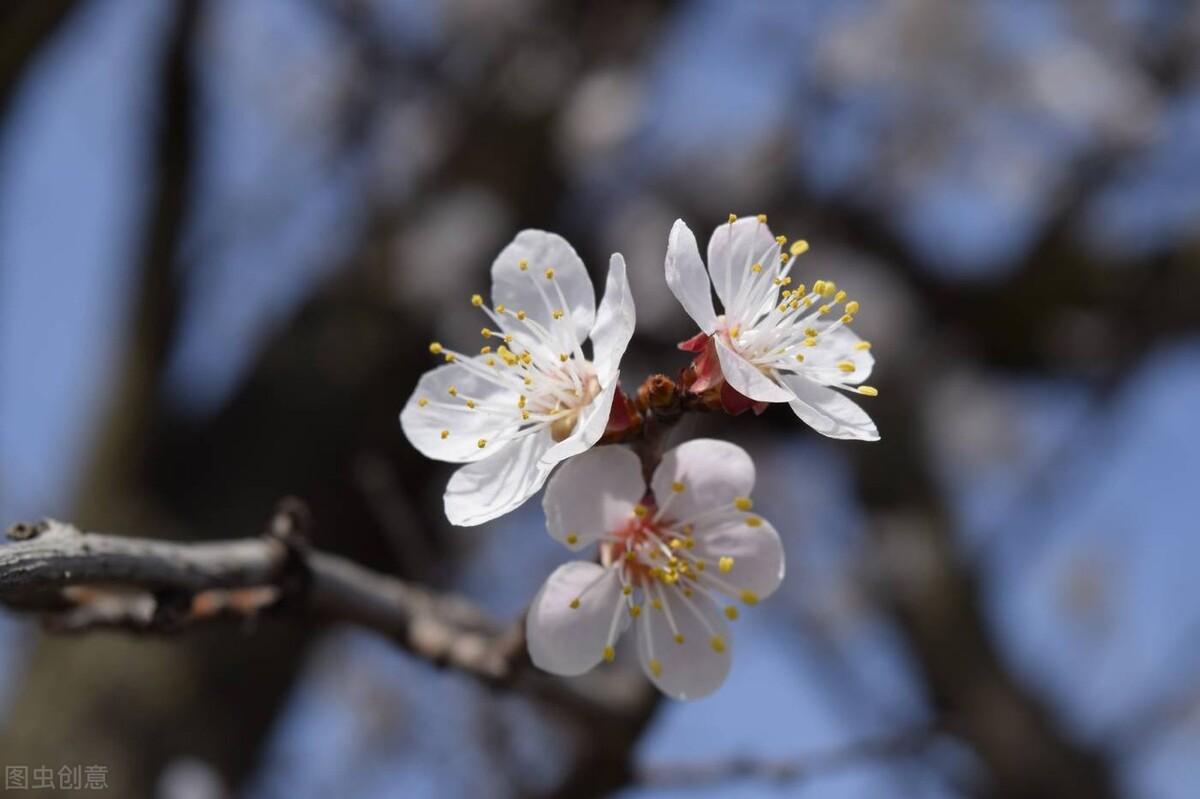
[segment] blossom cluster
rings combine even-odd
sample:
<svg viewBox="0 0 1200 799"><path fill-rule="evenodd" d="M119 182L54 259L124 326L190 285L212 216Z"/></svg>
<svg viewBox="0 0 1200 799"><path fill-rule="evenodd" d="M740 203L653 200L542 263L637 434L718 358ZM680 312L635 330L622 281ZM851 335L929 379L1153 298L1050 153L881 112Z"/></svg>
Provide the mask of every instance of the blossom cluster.
<svg viewBox="0 0 1200 799"><path fill-rule="evenodd" d="M684 442L651 465L620 444L597 446L609 431L627 428L634 403L619 389L620 362L635 328L635 307L622 255L613 254L599 307L586 267L570 244L554 233L525 229L493 261L490 303L477 293L469 301L486 317L478 352L460 351L433 341L428 350L445 362L423 375L399 417L405 434L418 451L433 459L459 464L444 493L445 516L455 525L478 525L512 511L547 485L543 502L549 534L572 551L594 550L592 558L567 562L552 573L529 607L525 628L533 664L558 675L578 675L615 658L617 639L632 629L639 663L650 680L667 695L684 700L706 696L722 684L730 668L730 622L776 590L785 572L780 534L753 507L754 464L747 453L735 444L706 438ZM783 402L812 429L832 438L877 440L876 426L850 395L876 396L876 390L865 383L875 363L869 345L849 327L861 307L832 281L794 282L791 271L808 244L772 234L765 216L731 217L710 236L705 266L694 235L681 219L670 230L665 261L665 281L700 331L678 346L695 356L679 377L681 390L700 405L738 414ZM717 314L712 296L714 289L724 312ZM654 465L648 486L642 472Z"/></svg>

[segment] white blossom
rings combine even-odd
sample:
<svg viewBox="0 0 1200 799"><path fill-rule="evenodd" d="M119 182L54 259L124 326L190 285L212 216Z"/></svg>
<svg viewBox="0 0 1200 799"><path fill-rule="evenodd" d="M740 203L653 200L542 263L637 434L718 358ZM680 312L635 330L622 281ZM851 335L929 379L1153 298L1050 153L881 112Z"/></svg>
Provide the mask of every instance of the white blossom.
<svg viewBox="0 0 1200 799"><path fill-rule="evenodd" d="M790 272L797 257L807 250L807 243L773 236L764 216L736 218L732 214L728 223L717 227L709 241L707 272L694 236L683 220L677 220L670 233L665 268L671 290L704 334L680 346L700 353L695 362L699 379L694 391L721 387L726 382L750 407L770 403L787 403L798 417L820 433L836 438L876 440L880 437L870 417L842 392L876 396L876 389L863 384L874 366L869 343L860 339L848 326L861 308L831 281L818 280L810 287L793 281ZM725 310L721 316L714 311L709 278Z"/></svg>
<svg viewBox="0 0 1200 799"><path fill-rule="evenodd" d="M620 360L632 335L636 315L621 254L611 256L605 294L597 311L593 286L580 257L562 237L540 230L524 230L498 255L491 268L493 306L475 294L470 300L490 321L481 331L485 342L478 354L465 354L432 342L429 349L448 363L424 374L401 414L402 429L415 447L429 458L465 464L453 474L444 497L445 512L451 524L477 525L515 509L540 489L557 463L591 448L604 432L618 383ZM586 356L583 345L590 336L592 357Z"/></svg>
<svg viewBox="0 0 1200 799"><path fill-rule="evenodd" d="M776 529L753 511L750 496L756 478L752 460L743 449L727 442L697 438L665 454L653 476L648 494L638 457L626 448L605 445L570 461L550 480L543 502L550 534L573 551L599 543L599 562L571 561L553 572L532 602L525 627L532 662L546 671L567 676L582 674L605 660L614 660L617 637L632 626L640 664L648 677L661 691L677 699L695 699L712 693L725 681L731 662L729 622L738 618L737 601L752 606L775 591L784 576L784 554Z"/></svg>

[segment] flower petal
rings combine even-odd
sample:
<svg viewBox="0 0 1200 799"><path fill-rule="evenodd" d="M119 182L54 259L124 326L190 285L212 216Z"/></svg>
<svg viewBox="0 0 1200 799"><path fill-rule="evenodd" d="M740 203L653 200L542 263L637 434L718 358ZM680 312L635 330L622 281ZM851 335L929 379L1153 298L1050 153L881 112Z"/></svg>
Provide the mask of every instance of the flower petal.
<svg viewBox="0 0 1200 799"><path fill-rule="evenodd" d="M477 444L479 439L500 440L514 431L519 423L517 404L518 392L507 390L483 378L460 363L451 363L430 370L422 376L400 415L402 429L412 445L427 457L448 462L471 462L493 455L498 449L480 449ZM513 408L513 416L509 418L477 408L473 410L465 405L467 399ZM453 386L457 396L448 394ZM449 431L443 439L442 431Z"/></svg>
<svg viewBox="0 0 1200 799"><path fill-rule="evenodd" d="M592 401L581 413L575 428L570 435L543 454L541 464L547 468L551 468L559 462L588 450L598 441L603 434L611 412L614 396L618 386L619 373L612 377L611 382Z"/></svg>
<svg viewBox="0 0 1200 799"><path fill-rule="evenodd" d="M677 643L665 612L647 607L637 621L638 657L646 675L659 689L672 698L686 700L701 698L712 693L723 684L731 668L731 641L727 623L712 601L698 591L686 601L677 590L668 589L661 592L684 643Z"/></svg>
<svg viewBox="0 0 1200 799"><path fill-rule="evenodd" d="M598 377L602 383L607 383L619 368L620 359L624 353L633 334L635 325L635 306L627 276L625 260L620 253L614 253L611 257L605 292L596 316L596 321L590 335L593 347L593 363Z"/></svg>
<svg viewBox="0 0 1200 799"><path fill-rule="evenodd" d="M734 389L753 400L764 402L789 402L794 398L792 392L774 382L749 361L730 347L721 336L715 336L716 350L724 378Z"/></svg>
<svg viewBox="0 0 1200 799"><path fill-rule="evenodd" d="M778 246L767 224L754 217L743 217L732 223L721 225L715 229L709 241L707 262L713 285L723 305L729 324L746 324L752 320L738 317L746 309L757 309L761 304L761 298L754 299L747 293L738 301L738 295L744 281L751 279L755 274L751 269L753 264L760 263L770 268L777 268ZM768 280L764 286L774 288Z"/></svg>
<svg viewBox="0 0 1200 799"><path fill-rule="evenodd" d="M506 445L491 456L459 468L450 479L444 497L445 514L452 525L473 526L501 516L521 505L541 488L552 469L539 465L539 460L554 443L547 428Z"/></svg>
<svg viewBox="0 0 1200 799"><path fill-rule="evenodd" d="M859 385L869 378L875 363L874 357L869 349L858 349L862 339L851 329L843 326L831 332L819 334L817 347L806 349L804 366L808 368L796 370L815 382L825 385ZM847 373L841 370L838 365L847 361L855 366L854 371Z"/></svg>
<svg viewBox="0 0 1200 799"><path fill-rule="evenodd" d="M595 321L595 299L594 288L582 261L568 242L557 234L532 229L521 231L498 256L491 267L493 302L515 311L522 310L540 325L553 333L558 332L562 351L568 352L585 339ZM553 319L553 310L563 310L567 314L560 320ZM567 307L562 308L556 285L563 295ZM553 281L546 277L547 269L553 269ZM512 320L511 325L519 329L523 324Z"/></svg>
<svg viewBox="0 0 1200 799"><path fill-rule="evenodd" d="M760 599L764 599L777 589L785 575L785 561L783 548L778 532L769 522L753 514L747 514L737 519L727 519L706 526L702 523L697 523L694 536L696 540L694 555L714 564L718 564L723 556L733 558L730 571L719 574L720 578L742 590L750 590ZM738 595L730 598L737 601Z"/></svg>
<svg viewBox="0 0 1200 799"><path fill-rule="evenodd" d="M546 671L563 676L576 676L591 670L601 661L608 634L618 605L624 601L618 571L589 562L573 561L562 565L552 573L533 600L526 618L527 645L533 664ZM619 624L624 628L628 623L628 614L621 611ZM571 608L571 602L579 598L579 607Z"/></svg>
<svg viewBox="0 0 1200 799"><path fill-rule="evenodd" d="M618 446L603 446L591 450L566 462L549 482L543 500L549 534L572 549L577 550L591 543L599 536L615 531L633 517L633 506L640 502L646 489L641 473L641 460L629 449Z"/></svg>
<svg viewBox="0 0 1200 799"><path fill-rule="evenodd" d="M858 405L836 390L815 383L803 377L794 375L783 375L782 378L795 393L796 399L789 404L797 416L819 433L833 438L872 441L880 439L875 425L868 415Z"/></svg>
<svg viewBox="0 0 1200 799"><path fill-rule="evenodd" d="M689 315L705 333L710 334L718 327L713 304L710 280L699 252L695 236L682 219L677 219L671 230L665 262L666 281L672 292Z"/></svg>
<svg viewBox="0 0 1200 799"><path fill-rule="evenodd" d="M692 439L669 451L664 455L651 480L651 485L660 508L671 498L664 516L670 519L685 520L704 512L721 507L731 507L737 497L749 496L755 484L755 467L748 453L740 447L729 442L713 439ZM682 492L673 492L674 483L682 484Z"/></svg>

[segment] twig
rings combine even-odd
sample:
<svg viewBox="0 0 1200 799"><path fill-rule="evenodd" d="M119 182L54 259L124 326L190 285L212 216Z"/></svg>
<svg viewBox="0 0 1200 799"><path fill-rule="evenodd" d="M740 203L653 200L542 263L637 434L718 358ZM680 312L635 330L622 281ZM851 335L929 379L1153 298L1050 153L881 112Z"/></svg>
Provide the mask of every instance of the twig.
<svg viewBox="0 0 1200 799"><path fill-rule="evenodd" d="M107 627L142 633L166 633L219 619L255 617L262 612L302 612L327 620L351 622L385 635L413 654L432 663L450 666L493 684L511 679L523 664L524 648L521 624L502 627L466 599L450 594L439 594L368 569L338 556L308 550L287 526L282 510L268 535L248 539L195 543L178 543L85 532L56 520L16 526L9 533L14 542L0 547L0 602L17 611L41 613L51 630L79 632Z"/></svg>

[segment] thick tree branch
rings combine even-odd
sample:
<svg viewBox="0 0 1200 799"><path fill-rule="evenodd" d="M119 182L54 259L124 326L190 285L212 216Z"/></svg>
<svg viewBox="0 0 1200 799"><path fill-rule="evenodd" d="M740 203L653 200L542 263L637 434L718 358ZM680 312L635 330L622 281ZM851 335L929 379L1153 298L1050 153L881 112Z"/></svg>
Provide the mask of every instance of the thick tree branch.
<svg viewBox="0 0 1200 799"><path fill-rule="evenodd" d="M188 626L231 617L248 618L267 611L307 613L324 620L350 622L385 635L416 656L436 664L447 665L491 683L508 681L525 661L521 625L506 630L469 602L457 596L438 594L370 570L338 556L307 550L295 536L272 534L250 539L191 543L178 543L84 532L58 521L14 526L9 535L17 541L0 547L0 602L16 610L43 613L51 629L79 631L108 626L138 632L170 632Z"/></svg>

